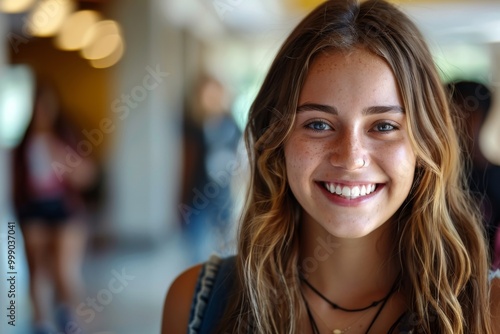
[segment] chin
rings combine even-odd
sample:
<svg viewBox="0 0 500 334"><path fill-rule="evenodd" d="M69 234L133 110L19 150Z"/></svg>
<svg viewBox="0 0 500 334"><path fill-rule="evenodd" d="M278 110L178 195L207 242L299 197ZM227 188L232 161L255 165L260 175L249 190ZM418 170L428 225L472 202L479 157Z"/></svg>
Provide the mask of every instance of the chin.
<svg viewBox="0 0 500 334"><path fill-rule="evenodd" d="M381 226L367 226L363 225L357 226L352 226L351 222L349 228L345 228L338 226L325 226L326 231L336 238L347 239L357 239L361 238L366 237L377 231L381 230Z"/></svg>

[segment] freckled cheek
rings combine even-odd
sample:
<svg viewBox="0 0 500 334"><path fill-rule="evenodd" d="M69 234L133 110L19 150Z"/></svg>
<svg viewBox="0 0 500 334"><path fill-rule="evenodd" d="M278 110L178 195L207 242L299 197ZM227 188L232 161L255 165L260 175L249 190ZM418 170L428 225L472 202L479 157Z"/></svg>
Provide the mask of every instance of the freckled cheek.
<svg viewBox="0 0 500 334"><path fill-rule="evenodd" d="M398 178L406 181L405 183L411 186L416 165L416 158L414 153L410 146L403 146L395 147L391 154L386 155L390 157L389 164L394 170L395 174Z"/></svg>
<svg viewBox="0 0 500 334"><path fill-rule="evenodd" d="M286 162L287 172L290 177L299 177L305 174L308 170L314 169L315 163L317 159L317 151L320 151L316 148L312 148L307 145L305 145L299 141L289 142L285 150L285 156Z"/></svg>
<svg viewBox="0 0 500 334"><path fill-rule="evenodd" d="M295 172L298 167L297 161L297 157L291 148L293 144L291 143L287 143L287 145L284 150L285 156L286 173L287 173L289 179L293 179L295 176Z"/></svg>
<svg viewBox="0 0 500 334"><path fill-rule="evenodd" d="M288 152L288 154L286 154L286 166L288 175L295 178L299 175L304 168L303 158L299 155Z"/></svg>

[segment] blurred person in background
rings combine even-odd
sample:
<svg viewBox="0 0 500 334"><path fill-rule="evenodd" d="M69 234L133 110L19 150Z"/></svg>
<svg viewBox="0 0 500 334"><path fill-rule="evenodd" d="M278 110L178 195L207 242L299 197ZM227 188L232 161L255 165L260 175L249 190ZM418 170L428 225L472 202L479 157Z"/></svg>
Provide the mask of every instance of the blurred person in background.
<svg viewBox="0 0 500 334"><path fill-rule="evenodd" d="M14 169L13 195L15 209L23 235L29 272L30 297L32 302L33 334L53 333L54 328L65 333L77 326L77 319L73 315L84 291L84 286L81 271L87 236L85 221L85 207L82 193L93 185L96 174L95 164L87 157L82 157L77 151L78 137L76 131L60 112L58 95L52 85L40 82L37 87L32 118L22 140L14 152ZM54 292L49 301L47 291Z"/></svg>
<svg viewBox="0 0 500 334"><path fill-rule="evenodd" d="M483 220L487 231L492 254L493 266L499 269L500 265L500 239L498 235L498 228L500 221L500 166L496 166L490 163L485 157L481 151L479 143L479 135L483 124L491 108L492 102L492 93L484 84L472 81L457 81L447 85L451 93L452 104L456 109L458 119L464 129L463 145L470 159L469 174L469 183L470 189L479 203L483 216Z"/></svg>
<svg viewBox="0 0 500 334"><path fill-rule="evenodd" d="M198 262L206 258L206 254L221 249L228 240L229 222L232 216L233 202L231 196L231 182L234 172L233 166L236 162L237 148L241 136L241 132L230 112L230 104L228 91L221 82L210 76L204 76L199 81L189 110L185 113L184 128L184 144L182 201L178 206L181 217L184 235L193 262Z"/></svg>

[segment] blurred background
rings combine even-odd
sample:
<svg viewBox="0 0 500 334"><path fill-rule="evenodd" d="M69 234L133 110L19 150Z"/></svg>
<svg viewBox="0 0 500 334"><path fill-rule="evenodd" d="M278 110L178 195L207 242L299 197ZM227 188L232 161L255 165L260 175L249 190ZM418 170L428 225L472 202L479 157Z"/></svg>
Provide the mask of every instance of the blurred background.
<svg viewBox="0 0 500 334"><path fill-rule="evenodd" d="M240 140L249 107L280 44L301 18L322 1L316 0L0 0L0 121L0 241L1 253L0 309L5 311L14 299L16 306L15 327L1 313L0 333L29 333L38 314L29 293L34 289L31 276L37 269L59 265L73 270L53 285L47 280L37 291L48 305L55 305L65 291L78 292L67 305L75 327L67 333L159 333L164 295L174 277L189 266L206 259L212 253L227 255L234 252L235 228L245 194L246 170L245 153ZM481 151L490 165L500 165L500 99L496 98L500 80L500 0L394 1L414 19L426 36L445 83L460 80L474 80L487 86L493 93L493 105L477 136ZM42 203L51 203L50 213L69 221L50 228L32 228L35 223L24 223L34 214L16 199L16 191L27 187L40 196L47 189L56 195ZM36 259L43 243L54 246L43 259ZM75 199L70 204L54 202L62 193ZM59 317L58 308L44 307L49 319ZM15 298L6 294L12 287L7 279L13 276L15 280ZM8 251L15 246L15 267L10 267ZM486 98L477 92L473 104ZM59 119L64 119L66 126L61 130Z"/></svg>

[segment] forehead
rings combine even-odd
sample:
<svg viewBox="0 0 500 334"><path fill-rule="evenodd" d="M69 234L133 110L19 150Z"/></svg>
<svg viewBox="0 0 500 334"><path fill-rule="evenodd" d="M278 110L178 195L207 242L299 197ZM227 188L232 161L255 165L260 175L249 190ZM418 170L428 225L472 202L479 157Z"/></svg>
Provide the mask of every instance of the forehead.
<svg viewBox="0 0 500 334"><path fill-rule="evenodd" d="M312 62L299 98L299 103L311 100L315 102L327 103L341 98L343 101L350 102L354 101L372 103L383 105L388 103L401 105L399 89L393 71L384 59L362 48L356 48L349 51L341 51L337 50L321 52Z"/></svg>
<svg viewBox="0 0 500 334"><path fill-rule="evenodd" d="M386 63L383 59L366 48L361 46L357 46L350 49L337 49L331 48L320 51L313 59L312 66L318 69L324 69L332 67L336 67L340 64L356 64L357 66L368 67L372 66L381 62Z"/></svg>

